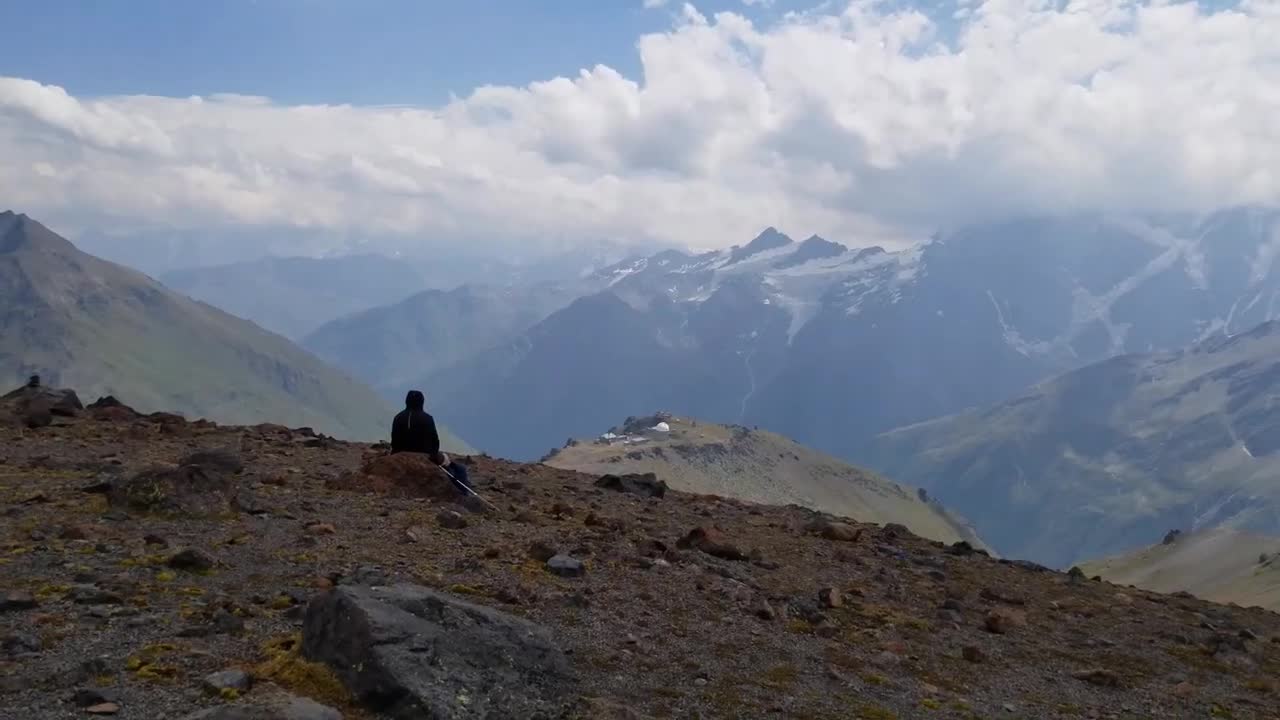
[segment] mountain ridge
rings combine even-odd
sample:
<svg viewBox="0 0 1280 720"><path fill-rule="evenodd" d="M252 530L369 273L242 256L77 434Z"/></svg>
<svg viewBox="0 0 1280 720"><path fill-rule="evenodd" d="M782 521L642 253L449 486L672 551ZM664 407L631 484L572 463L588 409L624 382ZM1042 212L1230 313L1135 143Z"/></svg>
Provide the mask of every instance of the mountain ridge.
<svg viewBox="0 0 1280 720"><path fill-rule="evenodd" d="M1179 351L1118 356L1037 384L1018 399L896 429L872 439L862 453L867 465L908 482L917 482L965 514L998 550L1057 565L1141 547L1173 526L1194 531L1221 526L1272 534L1280 532L1280 492L1271 480L1280 466L1280 415L1271 409L1280 389L1280 323L1272 321L1228 338L1212 338Z"/></svg>
<svg viewBox="0 0 1280 720"><path fill-rule="evenodd" d="M1132 585L1156 592L1188 592L1198 597L1218 603L1261 607L1280 612L1280 537L1261 535L1218 526L1189 534L1173 531L1160 543L1118 555L1082 563L1080 568L1088 575L1097 575L1110 582Z"/></svg>
<svg viewBox="0 0 1280 720"><path fill-rule="evenodd" d="M646 418L635 418L597 438L574 440L551 452L541 462L554 467L592 474L651 473L674 489L691 493L729 497L756 503L781 506L793 504L863 522L880 524L899 523L922 537L949 543L965 541L978 548L986 547L966 522L918 491L803 446L775 433L739 426L725 426L660 413Z"/></svg>
<svg viewBox="0 0 1280 720"><path fill-rule="evenodd" d="M698 254L668 251L602 268L594 277L632 309L620 350L610 351L579 342L578 336L609 332L604 314L595 319L569 304L518 336L457 363L503 368L497 382L477 381L448 368L423 381L432 384L465 383L448 392L447 413L465 416L466 433L506 456L531 459L566 436L589 433L591 428L539 414L526 405L502 399L534 390L546 401L587 412L598 397L619 399L593 416L596 422L647 411L599 377L552 372L554 366L607 365L619 377L664 391L665 386L688 388L687 394L659 404L676 413L718 422L761 425L836 456L855 461L860 443L894 428L1013 398L1031 384L1119 353L1168 350L1280 316L1280 278L1268 250L1280 241L1280 212L1270 208L1238 208L1196 218L1164 220L1086 214L1013 220L941 233L921 244L897 251L811 244L824 250L811 259L799 254L808 243L783 242L781 233L744 255L745 246ZM651 357L655 346L672 361L647 376L641 358ZM520 433L485 428L494 418L526 428ZM537 362L524 355L537 342Z"/></svg>
<svg viewBox="0 0 1280 720"><path fill-rule="evenodd" d="M371 390L298 348L284 338L209 305L178 295L142 273L93 257L33 219L11 212L0 213L0 289L4 294L4 309L0 314L0 382L17 385L38 374L50 385L74 385L96 395L115 395L143 410L173 410L222 422L273 420L349 438L373 439L386 435L392 412Z"/></svg>

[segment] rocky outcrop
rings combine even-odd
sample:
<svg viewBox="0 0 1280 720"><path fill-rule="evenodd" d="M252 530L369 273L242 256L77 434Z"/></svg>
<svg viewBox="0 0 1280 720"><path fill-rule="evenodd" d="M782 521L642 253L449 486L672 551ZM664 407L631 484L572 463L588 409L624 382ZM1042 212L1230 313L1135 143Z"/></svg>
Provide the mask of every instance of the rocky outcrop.
<svg viewBox="0 0 1280 720"><path fill-rule="evenodd" d="M75 391L68 389L58 389L41 385L38 376L33 376L26 385L0 396L0 415L6 415L33 429L51 425L54 417L73 417L85 409Z"/></svg>
<svg viewBox="0 0 1280 720"><path fill-rule="evenodd" d="M308 659L327 663L359 701L373 711L398 720L488 717L553 718L564 709L572 682L568 662L547 631L528 621L415 585L402 584L388 587L340 586L313 599L305 614L302 652Z"/></svg>
<svg viewBox="0 0 1280 720"><path fill-rule="evenodd" d="M163 512L195 517L205 517L237 512L242 506L241 492L237 469L243 466L233 454L220 452L197 452L185 458L176 466L155 466L144 470L129 478L113 483L108 493L109 503L116 508L142 512Z"/></svg>
<svg viewBox="0 0 1280 720"><path fill-rule="evenodd" d="M327 484L330 489L364 492L371 492L392 495L456 500L460 492L454 487L447 474L424 454L414 453L398 453L369 457L357 470L345 473Z"/></svg>
<svg viewBox="0 0 1280 720"><path fill-rule="evenodd" d="M663 498L668 488L666 483L658 479L656 475L652 472L620 475L608 474L601 477L595 482L596 487L647 497Z"/></svg>

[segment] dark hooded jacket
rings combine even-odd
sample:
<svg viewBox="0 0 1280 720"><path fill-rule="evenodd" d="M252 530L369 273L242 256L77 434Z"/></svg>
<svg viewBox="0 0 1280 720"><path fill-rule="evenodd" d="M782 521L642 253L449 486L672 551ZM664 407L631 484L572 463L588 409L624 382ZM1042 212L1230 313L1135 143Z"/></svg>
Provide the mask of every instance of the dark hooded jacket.
<svg viewBox="0 0 1280 720"><path fill-rule="evenodd" d="M406 396L405 409L396 415L392 424L391 453L406 452L425 453L435 458L440 450L440 442L435 422L432 416L424 411L425 398L420 391L412 390Z"/></svg>

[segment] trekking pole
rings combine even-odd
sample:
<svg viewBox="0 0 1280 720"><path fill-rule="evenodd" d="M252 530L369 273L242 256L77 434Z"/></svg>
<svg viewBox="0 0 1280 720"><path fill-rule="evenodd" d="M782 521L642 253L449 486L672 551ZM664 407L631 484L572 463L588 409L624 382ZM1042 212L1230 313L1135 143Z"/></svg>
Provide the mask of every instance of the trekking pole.
<svg viewBox="0 0 1280 720"><path fill-rule="evenodd" d="M488 501L466 484L458 480L447 468L440 466L440 468L451 480L456 487L460 487L468 494L474 497L492 510L497 511L497 507Z"/></svg>

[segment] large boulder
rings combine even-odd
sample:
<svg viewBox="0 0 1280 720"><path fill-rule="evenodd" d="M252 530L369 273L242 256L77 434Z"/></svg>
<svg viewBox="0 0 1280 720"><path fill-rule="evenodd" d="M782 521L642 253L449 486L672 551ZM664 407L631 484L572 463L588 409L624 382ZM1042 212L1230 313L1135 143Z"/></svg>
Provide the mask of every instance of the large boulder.
<svg viewBox="0 0 1280 720"><path fill-rule="evenodd" d="M390 495L447 499L456 499L460 493L453 485L447 474L426 455L419 453L398 453L369 457L357 470L346 473L326 483L332 489L381 493Z"/></svg>
<svg viewBox="0 0 1280 720"><path fill-rule="evenodd" d="M249 497L243 496L237 472L238 458L222 453L196 453L175 466L156 466L145 469L129 478L115 481L108 492L108 500L112 507L134 511L164 513L195 517L217 516L237 512Z"/></svg>
<svg viewBox="0 0 1280 720"><path fill-rule="evenodd" d="M596 487L647 497L663 498L668 488L665 482L659 480L655 474L649 473L616 475L608 474L601 477L595 483Z"/></svg>
<svg viewBox="0 0 1280 720"><path fill-rule="evenodd" d="M58 389L40 385L38 379L33 377L31 382L0 397L0 408L6 414L19 419L29 427L35 428L49 425L53 416L72 417L80 413L84 408L76 393L69 389Z"/></svg>
<svg viewBox="0 0 1280 720"><path fill-rule="evenodd" d="M328 664L358 700L374 711L397 720L473 718L550 718L562 716L571 701L572 679L568 661L544 629L526 620L415 585L401 584L387 587L340 586L313 599L305 614L302 651L306 658Z"/></svg>
<svg viewBox="0 0 1280 720"><path fill-rule="evenodd" d="M139 418L139 413L110 394L100 398L87 406L87 410L92 417L97 420L112 422L126 422Z"/></svg>

